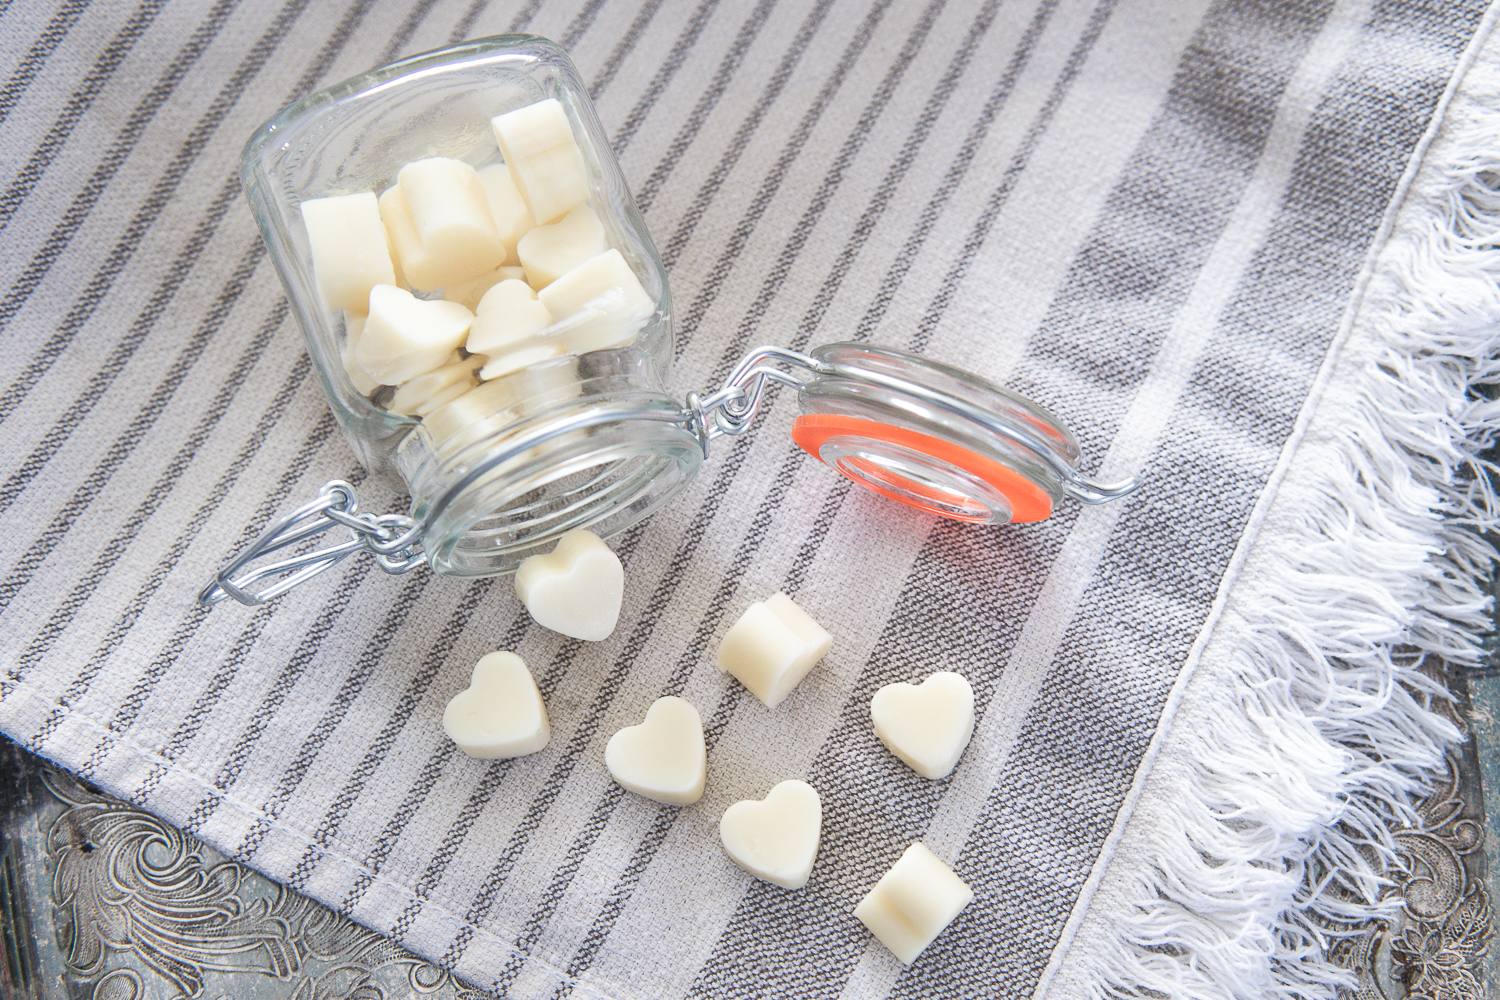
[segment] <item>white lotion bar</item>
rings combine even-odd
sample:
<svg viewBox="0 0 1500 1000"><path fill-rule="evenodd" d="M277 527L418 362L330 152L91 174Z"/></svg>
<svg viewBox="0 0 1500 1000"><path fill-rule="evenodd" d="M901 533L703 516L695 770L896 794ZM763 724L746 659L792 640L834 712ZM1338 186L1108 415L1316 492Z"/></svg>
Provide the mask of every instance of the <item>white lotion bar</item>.
<svg viewBox="0 0 1500 1000"><path fill-rule="evenodd" d="M363 314L367 311L370 289L379 284L395 284L396 278L377 201L373 193L364 192L303 201L300 207L308 235L316 283L324 303L331 309Z"/></svg>
<svg viewBox="0 0 1500 1000"><path fill-rule="evenodd" d="M491 121L496 140L512 178L532 217L537 224L550 223L589 197L587 174L582 154L575 141L565 109L557 99L549 98L495 117Z"/></svg>
<svg viewBox="0 0 1500 1000"><path fill-rule="evenodd" d="M734 676L766 705L775 708L831 648L832 636L782 592L762 602L753 603L740 617L721 641L717 655L718 666Z"/></svg>
<svg viewBox="0 0 1500 1000"><path fill-rule="evenodd" d="M627 789L659 802L676 805L690 805L702 797L706 776L706 749L700 715L692 704L673 695L658 699L650 707L643 723L617 731L605 747L606 766L614 780Z"/></svg>
<svg viewBox="0 0 1500 1000"><path fill-rule="evenodd" d="M430 436L434 446L451 455L475 443L498 428L503 421L501 415L513 401L502 382L481 382L478 386L432 410L423 419L423 426Z"/></svg>
<svg viewBox="0 0 1500 1000"><path fill-rule="evenodd" d="M554 223L537 226L521 237L517 245L517 253L527 281L534 289L541 289L572 269L607 250L608 246L603 223L587 204L580 204L570 210Z"/></svg>
<svg viewBox="0 0 1500 1000"><path fill-rule="evenodd" d="M872 698L870 708L874 731L888 749L920 775L932 779L944 778L951 772L971 739L975 722L973 690L967 680L957 673L945 671L932 674L918 686L902 682L883 686Z"/></svg>
<svg viewBox="0 0 1500 1000"><path fill-rule="evenodd" d="M395 284L429 290L440 285L427 286L413 281L406 276L409 270L424 279L432 277L435 269L424 252L404 194L399 185L393 185L379 195L378 208L386 232L394 266L400 273L400 279Z"/></svg>
<svg viewBox="0 0 1500 1000"><path fill-rule="evenodd" d="M460 282L451 282L443 286L443 298L462 304L472 311L477 312L479 303L486 292L504 280L517 279L524 279L524 271L518 266L504 265L477 277Z"/></svg>
<svg viewBox="0 0 1500 1000"><path fill-rule="evenodd" d="M553 319L526 281L511 278L501 281L487 291L479 301L467 338L466 349L494 360L511 351L536 346L540 343L535 338L551 324Z"/></svg>
<svg viewBox="0 0 1500 1000"><path fill-rule="evenodd" d="M367 397L380 387L380 383L373 379L358 362L355 356L355 347L362 332L365 321L363 313L344 312L345 337L341 349L341 360L346 371L357 392Z"/></svg>
<svg viewBox="0 0 1500 1000"><path fill-rule="evenodd" d="M387 407L392 411L415 416L424 416L477 386L474 374L476 364L474 359L453 359L443 366L413 378L400 385Z"/></svg>
<svg viewBox="0 0 1500 1000"><path fill-rule="evenodd" d="M776 784L762 801L745 800L731 805L722 816L720 824L721 841L727 853L740 867L759 878L788 889L799 889L807 883L818 850L821 828L821 801L815 789L804 781L788 780Z"/></svg>
<svg viewBox="0 0 1500 1000"><path fill-rule="evenodd" d="M533 228L536 224L507 167L503 164L494 164L478 170L479 178L486 194L492 218L498 235L507 252L506 264L518 264L516 249L520 238Z"/></svg>
<svg viewBox="0 0 1500 1000"><path fill-rule="evenodd" d="M468 756L485 759L508 758L535 752L545 747L550 737L550 728L543 701L532 676L520 657L511 652L495 652L482 657L475 665L469 687L451 698L445 710L441 724L447 734Z"/></svg>
<svg viewBox="0 0 1500 1000"><path fill-rule="evenodd" d="M403 272L415 288L430 290L475 278L504 264L508 254L497 233L483 184L473 167L462 161L444 157L432 157L407 163L398 173L397 180L412 227L421 251L416 260L408 260L405 248L400 250Z"/></svg>
<svg viewBox="0 0 1500 1000"><path fill-rule="evenodd" d="M538 292L539 299L563 329L561 336L565 351L576 354L627 346L633 342L645 320L653 314L655 304L617 248L611 248L574 267Z"/></svg>
<svg viewBox="0 0 1500 1000"><path fill-rule="evenodd" d="M550 363L517 372L505 378L484 382L424 417L423 426L434 445L450 455L476 443L506 424L538 412L579 395L577 367L566 363Z"/></svg>
<svg viewBox="0 0 1500 1000"><path fill-rule="evenodd" d="M903 964L910 965L973 898L973 892L948 866L920 842L914 842L855 908L854 914Z"/></svg>
<svg viewBox="0 0 1500 1000"><path fill-rule="evenodd" d="M491 380L523 370L534 364L558 356L561 352L555 344L545 343L532 345L501 353L485 364L480 373L481 380Z"/></svg>
<svg viewBox="0 0 1500 1000"><path fill-rule="evenodd" d="M597 535L581 528L564 533L552 553L528 557L522 562L515 575L516 592L534 620L545 627L571 637L591 641L602 641L613 632L617 623L623 595L623 568L619 559Z"/></svg>
<svg viewBox="0 0 1500 1000"><path fill-rule="evenodd" d="M397 385L442 366L463 342L474 315L460 304L441 300L420 300L405 290L389 285L377 285L370 293L370 312L355 348L355 357L372 378L385 385Z"/></svg>

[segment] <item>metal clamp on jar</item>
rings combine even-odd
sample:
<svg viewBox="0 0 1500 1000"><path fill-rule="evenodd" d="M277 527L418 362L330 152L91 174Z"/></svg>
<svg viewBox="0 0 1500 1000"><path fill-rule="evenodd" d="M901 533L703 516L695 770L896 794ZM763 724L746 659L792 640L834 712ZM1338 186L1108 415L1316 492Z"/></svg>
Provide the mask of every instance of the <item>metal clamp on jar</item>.
<svg viewBox="0 0 1500 1000"><path fill-rule="evenodd" d="M356 552L369 551L385 571L398 574L424 562L443 575L469 577L505 573L576 527L612 536L656 511L693 479L714 437L743 433L772 383L794 387L802 407L792 435L805 450L861 485L929 512L981 525L1040 520L1066 495L1093 504L1129 493L1137 483L1097 484L1078 472L1079 446L1062 422L1034 403L969 374L906 352L851 343L827 345L805 354L768 346L749 353L717 391L678 402L664 388L673 339L666 274L576 70L560 48L536 36L512 35L470 42L398 62L312 95L271 118L247 143L241 165L247 195L340 425L370 472L400 478L412 497L411 516L361 513L353 486L331 482L316 499L278 520L203 591L199 602L262 603ZM306 552L310 539L339 526L351 532L348 542Z"/></svg>

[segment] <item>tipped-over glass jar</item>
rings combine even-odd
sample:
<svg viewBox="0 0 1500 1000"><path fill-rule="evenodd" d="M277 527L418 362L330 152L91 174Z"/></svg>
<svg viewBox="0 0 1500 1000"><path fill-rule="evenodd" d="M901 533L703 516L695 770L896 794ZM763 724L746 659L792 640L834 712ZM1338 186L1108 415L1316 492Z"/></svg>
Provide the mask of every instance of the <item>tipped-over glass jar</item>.
<svg viewBox="0 0 1500 1000"><path fill-rule="evenodd" d="M241 164L246 193L339 423L371 473L400 479L413 499L410 517L361 513L352 486L332 482L317 499L282 518L220 573L199 599L261 603L356 551L370 551L390 573L427 562L438 573L462 577L505 573L573 528L613 535L657 510L691 481L715 436L743 433L772 382L796 387L803 411L792 432L798 444L859 484L933 513L981 524L1045 518L1062 495L1097 503L1133 490L1135 481L1101 486L1078 474L1079 447L1062 423L1037 405L971 375L906 353L858 344L832 344L804 354L769 346L750 353L716 392L678 402L664 389L674 339L666 274L577 72L561 48L537 36L509 35L469 42L390 64L305 98L267 121L247 143ZM345 543L309 551L309 539L339 525L353 532Z"/></svg>

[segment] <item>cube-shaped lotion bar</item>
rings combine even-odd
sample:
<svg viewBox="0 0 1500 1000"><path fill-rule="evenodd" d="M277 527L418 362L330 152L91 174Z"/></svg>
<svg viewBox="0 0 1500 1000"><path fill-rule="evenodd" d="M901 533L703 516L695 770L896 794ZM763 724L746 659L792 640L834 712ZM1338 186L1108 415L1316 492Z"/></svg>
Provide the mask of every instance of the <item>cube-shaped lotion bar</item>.
<svg viewBox="0 0 1500 1000"><path fill-rule="evenodd" d="M500 150L517 189L537 225L550 223L590 196L586 168L565 110L557 99L549 98L495 117L491 123Z"/></svg>
<svg viewBox="0 0 1500 1000"><path fill-rule="evenodd" d="M373 193L363 192L308 200L301 203L300 208L308 234L316 283L321 297L329 308L363 315L367 310L370 290L378 284L395 284L395 273L377 201Z"/></svg>
<svg viewBox="0 0 1500 1000"><path fill-rule="evenodd" d="M480 181L485 191L498 236L507 250L506 264L518 264L516 250L519 239L537 225L517 187L508 167L504 164L493 164L478 171Z"/></svg>
<svg viewBox="0 0 1500 1000"><path fill-rule="evenodd" d="M504 264L508 255L497 231L483 184L473 166L453 158L431 157L407 163L398 173L397 186L381 195L381 213L397 251L405 277L415 289L430 290L475 278Z"/></svg>
<svg viewBox="0 0 1500 1000"><path fill-rule="evenodd" d="M626 346L633 343L642 325L653 313L655 305L618 249L611 248L578 265L539 291L538 298L561 327L560 339L565 351L576 354Z"/></svg>
<svg viewBox="0 0 1500 1000"><path fill-rule="evenodd" d="M903 964L910 965L973 898L973 892L952 869L920 842L914 842L855 908L854 914Z"/></svg>
<svg viewBox="0 0 1500 1000"><path fill-rule="evenodd" d="M717 655L718 665L732 675L769 707L777 706L828 651L833 636L783 593L777 593L763 602L753 603L740 617L721 641Z"/></svg>

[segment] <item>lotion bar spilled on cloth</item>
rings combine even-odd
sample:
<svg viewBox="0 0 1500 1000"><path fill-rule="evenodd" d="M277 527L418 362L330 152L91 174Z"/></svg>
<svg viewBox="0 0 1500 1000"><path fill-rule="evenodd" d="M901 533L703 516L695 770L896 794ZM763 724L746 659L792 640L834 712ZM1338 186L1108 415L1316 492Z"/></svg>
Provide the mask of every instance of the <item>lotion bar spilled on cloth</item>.
<svg viewBox="0 0 1500 1000"><path fill-rule="evenodd" d="M469 756L482 759L510 758L534 752L545 747L550 738L549 722L541 696L533 678L522 659L513 652L493 652L481 658L473 669L470 686L450 699L441 722L447 735Z"/></svg>
<svg viewBox="0 0 1500 1000"><path fill-rule="evenodd" d="M910 965L973 898L973 892L947 865L920 842L914 842L855 908L854 914L903 964Z"/></svg>
<svg viewBox="0 0 1500 1000"><path fill-rule="evenodd" d="M642 724L621 729L610 738L605 751L606 767L615 781L627 789L659 802L675 805L689 805L701 799L706 781L706 747L700 715L692 704L679 697L665 696L652 703Z"/></svg>
<svg viewBox="0 0 1500 1000"><path fill-rule="evenodd" d="M517 594L535 621L547 628L576 639L600 642L612 633L617 623L623 596L623 568L619 559L598 536L584 529L574 529L563 534L552 553L525 558L514 576Z"/></svg>
<svg viewBox="0 0 1500 1000"><path fill-rule="evenodd" d="M779 782L761 801L747 800L735 803L726 810L720 821L720 840L732 860L750 874L776 885L790 889L802 888L809 879L820 841L821 823L821 800L816 790L806 782L796 779Z"/></svg>
<svg viewBox="0 0 1500 1000"><path fill-rule="evenodd" d="M930 675L919 686L901 682L883 686L871 700L870 709L874 731L889 750L921 776L940 780L950 774L971 739L975 721L973 692L968 680L955 672L943 671Z"/></svg>
<svg viewBox="0 0 1500 1000"><path fill-rule="evenodd" d="M753 603L740 617L721 641L717 655L718 665L738 680L768 707L777 706L828 651L832 643L832 635L783 593L777 593L763 602Z"/></svg>

